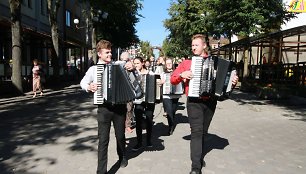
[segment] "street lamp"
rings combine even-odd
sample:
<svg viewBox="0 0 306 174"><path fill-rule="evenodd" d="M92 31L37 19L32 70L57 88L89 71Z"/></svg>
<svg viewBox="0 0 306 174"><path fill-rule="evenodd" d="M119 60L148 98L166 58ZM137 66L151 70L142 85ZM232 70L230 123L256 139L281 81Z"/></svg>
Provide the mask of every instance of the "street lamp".
<svg viewBox="0 0 306 174"><path fill-rule="evenodd" d="M73 20L73 24L74 23L76 28L78 29L87 28L90 26L88 25L93 25L94 22L102 22L102 20L106 19L108 17L108 13L107 12L103 12L100 10L98 10L97 15L93 16L92 14L92 22L89 22L89 18L87 16L86 21L86 26L79 26L80 21L78 20L80 19L76 18Z"/></svg>
<svg viewBox="0 0 306 174"><path fill-rule="evenodd" d="M86 25L84 26L79 26L80 21L78 20L80 19L76 18L73 20L73 22L75 25L76 29L79 29L77 30L85 28L86 30L86 45L88 43L89 39L89 30L88 32L89 28L89 20L87 16L86 21Z"/></svg>
<svg viewBox="0 0 306 174"><path fill-rule="evenodd" d="M78 26L79 22L79 19L75 18L73 21L75 25L76 28L79 29L85 28L89 26L88 25L80 27ZM87 24L88 19L87 17L86 22Z"/></svg>
<svg viewBox="0 0 306 174"><path fill-rule="evenodd" d="M88 32L89 28L91 32L92 52L92 56L95 63L97 62L96 42L96 26L93 24L100 22L101 22L107 18L108 17L108 13L101 10L97 10L96 12L97 12L96 14L92 13L94 12L94 9L91 9L91 14L89 19L87 16L86 21L86 26L79 26L79 19L74 19L73 21L77 29L87 28L86 29L86 42L87 44L89 39L88 35L89 31ZM88 21L91 20L91 22Z"/></svg>

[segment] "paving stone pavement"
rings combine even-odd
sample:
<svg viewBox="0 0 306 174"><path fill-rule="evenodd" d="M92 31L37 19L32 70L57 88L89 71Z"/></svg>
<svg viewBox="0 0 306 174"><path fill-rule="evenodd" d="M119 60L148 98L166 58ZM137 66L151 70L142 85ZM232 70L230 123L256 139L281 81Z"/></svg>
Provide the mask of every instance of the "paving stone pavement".
<svg viewBox="0 0 306 174"><path fill-rule="evenodd" d="M21 97L7 98L0 98L0 174L91 174L96 173L97 157L97 135L96 108L92 103L91 95L82 92L77 85L58 91L46 91L45 96L32 99L30 94ZM206 166L201 172L207 174L306 174L306 99L295 97L285 100L274 101L257 99L253 94L245 93L235 90L229 100L218 102L217 109L211 125L209 139L205 144L206 154L205 158ZM132 152L131 148L136 144L136 133L126 133L129 164L126 168L118 168L115 140L113 128L111 131L109 147L109 173L128 174L189 174L191 164L189 156L190 131L185 106L186 96L180 98L180 104L176 117L178 123L173 135L167 137L167 119L162 116L163 112L162 105L157 103L154 115L153 140L153 148L145 148L137 152Z"/></svg>

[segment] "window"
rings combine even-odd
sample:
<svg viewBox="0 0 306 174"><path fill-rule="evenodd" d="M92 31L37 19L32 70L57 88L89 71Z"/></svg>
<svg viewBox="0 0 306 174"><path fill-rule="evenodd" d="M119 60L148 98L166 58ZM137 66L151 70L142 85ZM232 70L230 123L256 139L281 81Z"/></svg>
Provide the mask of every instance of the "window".
<svg viewBox="0 0 306 174"><path fill-rule="evenodd" d="M66 9L66 26L70 27L71 25L71 16L70 11L67 11Z"/></svg>

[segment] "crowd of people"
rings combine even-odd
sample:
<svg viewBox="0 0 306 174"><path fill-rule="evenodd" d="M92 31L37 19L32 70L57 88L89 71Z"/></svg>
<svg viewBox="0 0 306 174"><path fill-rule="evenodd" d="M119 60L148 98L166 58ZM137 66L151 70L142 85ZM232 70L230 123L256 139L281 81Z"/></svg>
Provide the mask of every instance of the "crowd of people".
<svg viewBox="0 0 306 174"><path fill-rule="evenodd" d="M179 99L184 92L187 96L187 112L191 130L190 154L191 158L191 169L190 174L200 174L203 166L205 166L203 150L203 143L208 133L208 129L216 108L217 102L216 98L212 96L188 97L189 83L193 76L191 69L191 60L187 59L183 60L176 69L172 59L160 57L154 64L151 60L146 60L141 57L131 58L127 52L122 52L120 59L125 62L122 66L129 72L136 72L136 80L143 89L147 75L158 75L159 77L156 81L156 88L161 88L163 101L164 114L168 122L168 135L171 136L174 132L176 124L175 117ZM143 90L144 94L140 97L124 104L119 104L106 102L98 105L97 117L98 125L98 161L97 174L103 174L107 173L107 164L109 137L111 125L114 127L117 147L117 151L120 167L125 167L129 164L126 154L126 149L125 132L132 132L135 128L137 141L131 151L137 151L142 148L151 148L155 145L152 141L153 119L155 106L155 102L146 102L145 97L147 91ZM88 92L96 93L99 87L96 76L96 66L92 66L88 70L80 83L82 89ZM97 45L97 52L99 59L97 64L113 64L111 50L111 43L106 40L100 40ZM192 51L194 55L203 57L205 61L208 56L206 40L204 35L199 34L192 37ZM145 143L145 147L143 141L143 125L146 130ZM233 81L233 85L237 84L238 78L237 75Z"/></svg>

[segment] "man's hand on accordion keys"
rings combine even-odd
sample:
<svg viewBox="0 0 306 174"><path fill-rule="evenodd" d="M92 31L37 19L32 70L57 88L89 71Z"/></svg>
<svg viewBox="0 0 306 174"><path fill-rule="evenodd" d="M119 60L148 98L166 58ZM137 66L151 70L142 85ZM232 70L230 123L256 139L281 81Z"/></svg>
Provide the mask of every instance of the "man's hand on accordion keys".
<svg viewBox="0 0 306 174"><path fill-rule="evenodd" d="M92 92L96 92L97 90L97 84L95 83L91 83L88 85L88 89L87 90Z"/></svg>
<svg viewBox="0 0 306 174"><path fill-rule="evenodd" d="M234 88L238 82L239 78L237 75L235 75L232 81L232 88Z"/></svg>
<svg viewBox="0 0 306 174"><path fill-rule="evenodd" d="M193 77L193 73L190 71L185 71L181 73L180 76L182 79L191 79Z"/></svg>

